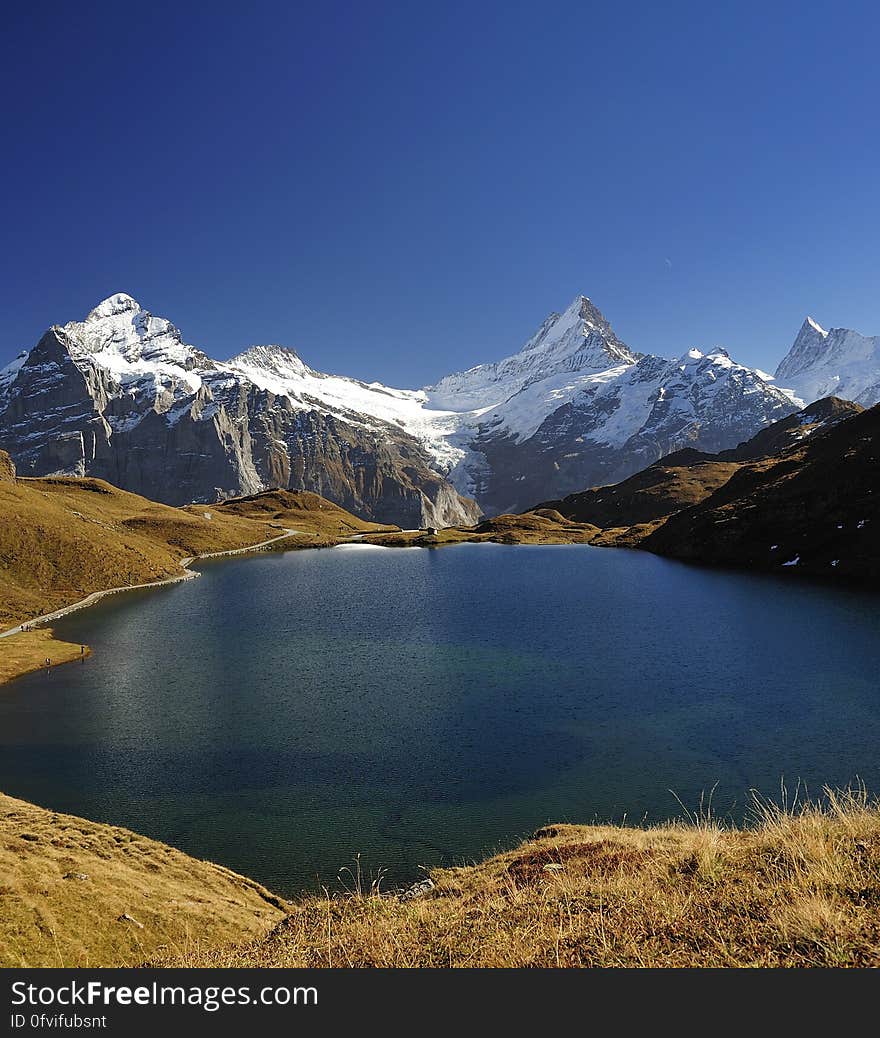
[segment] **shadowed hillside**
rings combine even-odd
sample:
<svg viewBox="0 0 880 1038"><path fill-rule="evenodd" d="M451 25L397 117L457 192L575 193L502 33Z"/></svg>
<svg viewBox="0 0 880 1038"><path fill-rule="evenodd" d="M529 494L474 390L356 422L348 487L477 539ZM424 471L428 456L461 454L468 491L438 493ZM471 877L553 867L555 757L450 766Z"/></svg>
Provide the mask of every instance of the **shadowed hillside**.
<svg viewBox="0 0 880 1038"><path fill-rule="evenodd" d="M787 568L798 573L838 576L856 580L877 581L880 574L880 405L774 456L743 465L727 483L697 505L673 516L643 540L641 547L664 555L718 565L733 565L761 569Z"/></svg>
<svg viewBox="0 0 880 1038"><path fill-rule="evenodd" d="M687 450L675 453L618 485L595 488L549 504L571 520L596 523L604 529L593 541L596 545L635 547L694 562L872 581L880 577L880 498L877 493L880 405L867 411L848 402L829 397L766 429L733 450L713 456Z"/></svg>
<svg viewBox="0 0 880 1038"><path fill-rule="evenodd" d="M863 410L859 405L833 398L827 398L764 429L734 449L712 454L686 449L671 454L620 483L593 488L544 505L557 510L570 519L594 524L604 529L649 523L699 503L727 482L745 462L774 455L788 448L800 446L805 438L829 428Z"/></svg>

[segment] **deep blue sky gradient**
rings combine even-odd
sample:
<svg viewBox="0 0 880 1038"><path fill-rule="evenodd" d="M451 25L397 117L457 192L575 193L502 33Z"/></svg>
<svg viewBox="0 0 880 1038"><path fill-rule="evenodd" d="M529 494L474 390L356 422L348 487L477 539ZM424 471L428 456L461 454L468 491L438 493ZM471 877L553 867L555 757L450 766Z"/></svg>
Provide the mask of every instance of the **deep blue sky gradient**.
<svg viewBox="0 0 880 1038"><path fill-rule="evenodd" d="M739 360L773 370L808 311L821 322L880 334L880 83L877 60L880 14L877 3L463 3L47 4L38 1L7 10L0 54L3 159L2 364L51 324L81 317L106 294L125 290L179 325L190 341L223 358L256 341L292 344L314 367L410 386L516 350L550 310L563 308L578 291L590 295L634 348L670 355L721 342Z"/></svg>

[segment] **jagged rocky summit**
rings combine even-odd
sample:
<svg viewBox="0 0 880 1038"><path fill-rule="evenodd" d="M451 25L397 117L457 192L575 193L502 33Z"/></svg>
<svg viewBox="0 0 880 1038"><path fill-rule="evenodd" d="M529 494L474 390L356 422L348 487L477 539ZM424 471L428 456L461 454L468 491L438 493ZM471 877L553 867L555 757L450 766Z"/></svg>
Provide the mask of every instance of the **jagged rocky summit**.
<svg viewBox="0 0 880 1038"><path fill-rule="evenodd" d="M108 297L82 321L54 327L0 373L0 448L10 453L21 475L88 474L170 504L215 500L275 487L312 490L365 517L408 527L472 523L482 514L516 511L593 485L617 482L680 447L712 452L730 448L801 407L811 379L856 348L849 332L832 355L803 330L775 380L734 362L723 349L690 350L675 360L640 354L618 339L607 320L589 300L579 295L564 312L551 314L520 351L503 360L448 376L421 390L402 390L314 371L291 349L273 345L254 346L223 362L186 343L172 322L151 314L129 295ZM865 354L861 402L879 389L880 365Z"/></svg>

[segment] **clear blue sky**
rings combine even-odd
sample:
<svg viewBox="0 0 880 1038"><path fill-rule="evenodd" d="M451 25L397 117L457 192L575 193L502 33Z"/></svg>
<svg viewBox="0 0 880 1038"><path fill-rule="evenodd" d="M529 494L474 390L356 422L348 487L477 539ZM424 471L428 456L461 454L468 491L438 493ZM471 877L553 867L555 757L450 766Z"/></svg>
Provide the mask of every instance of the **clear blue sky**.
<svg viewBox="0 0 880 1038"><path fill-rule="evenodd" d="M880 334L880 12L876 3L404 3L102 4L49 4L36 1L6 11L2 47L3 224L0 361L4 363L51 324L81 317L103 296L125 290L180 326L188 340L222 358L255 341L292 344L314 367L407 386L517 350L549 310L563 308L578 291L590 295L634 348L672 355L694 345L724 344L737 359L772 370L808 312L822 323Z"/></svg>

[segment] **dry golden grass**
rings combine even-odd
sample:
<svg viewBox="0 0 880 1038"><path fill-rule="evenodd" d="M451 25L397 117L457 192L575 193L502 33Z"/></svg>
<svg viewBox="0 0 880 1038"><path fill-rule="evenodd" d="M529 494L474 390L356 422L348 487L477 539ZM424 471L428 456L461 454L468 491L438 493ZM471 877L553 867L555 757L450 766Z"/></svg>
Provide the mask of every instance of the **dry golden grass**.
<svg viewBox="0 0 880 1038"><path fill-rule="evenodd" d="M136 965L155 955L184 953L192 943L219 947L265 934L285 916L285 904L258 885L223 868L197 860L167 846L124 829L101 825L68 815L55 813L0 794L0 967L48 967Z"/></svg>
<svg viewBox="0 0 880 1038"><path fill-rule="evenodd" d="M338 543L355 535L386 531L399 533L399 527L379 524L360 519L339 506L312 492L276 489L247 497L233 499L213 507L224 516L245 518L298 530L304 535L285 548L313 547ZM189 511L202 506L190 506Z"/></svg>
<svg viewBox="0 0 880 1038"><path fill-rule="evenodd" d="M52 666L78 660L90 654L89 648L57 639L50 629L41 629L13 635L0 641L0 684L15 677L41 669L45 666L46 658L50 659Z"/></svg>
<svg viewBox="0 0 880 1038"><path fill-rule="evenodd" d="M650 829L563 825L544 828L523 846L475 866L432 871L435 889L425 898L408 901L376 894L304 898L269 936L240 948L220 950L193 944L185 953L157 957L160 965L259 967L853 967L880 966L880 811L859 792L830 795L827 803L785 812L764 806L755 827L733 831L708 822L674 823Z"/></svg>

